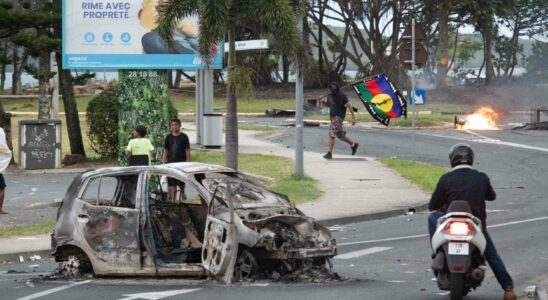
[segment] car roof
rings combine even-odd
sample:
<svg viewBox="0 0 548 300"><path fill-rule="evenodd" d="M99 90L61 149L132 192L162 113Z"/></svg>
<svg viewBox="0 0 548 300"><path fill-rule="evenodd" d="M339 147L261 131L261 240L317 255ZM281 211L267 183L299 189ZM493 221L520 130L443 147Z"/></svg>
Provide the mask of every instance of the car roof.
<svg viewBox="0 0 548 300"><path fill-rule="evenodd" d="M103 168L91 170L87 171L83 173L83 177L94 176L102 174L115 173L128 173L128 174L141 172L142 171L158 171L177 170L189 174L198 173L221 172L236 172L233 169L223 166L202 163L188 162L181 162L179 163L173 163L149 166L134 166L112 167Z"/></svg>

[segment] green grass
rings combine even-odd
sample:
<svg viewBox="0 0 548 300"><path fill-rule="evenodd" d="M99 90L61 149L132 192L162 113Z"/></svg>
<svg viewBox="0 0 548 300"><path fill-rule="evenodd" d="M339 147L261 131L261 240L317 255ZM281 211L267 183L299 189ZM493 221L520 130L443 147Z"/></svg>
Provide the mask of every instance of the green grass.
<svg viewBox="0 0 548 300"><path fill-rule="evenodd" d="M416 121L416 127L425 127L440 126L447 122L453 122L454 117L453 115L431 114L423 114L421 115L417 114ZM412 127L412 121L411 114L408 114L408 119L400 118L391 120L390 126L395 127L399 126L400 127Z"/></svg>
<svg viewBox="0 0 548 300"><path fill-rule="evenodd" d="M238 112L243 113L264 113L268 108L283 109L295 109L295 103L294 99L251 99L249 100L242 100L238 101ZM21 99L0 99L5 111L24 112L38 112L38 102L37 98ZM195 97L191 96L186 96L174 93L170 93L170 98L179 113L194 113L196 109ZM77 107L79 112L85 112L89 102L94 96L76 96ZM226 99L222 98L214 98L214 108L223 111L226 107ZM62 100L60 100L60 112L64 112L64 106Z"/></svg>
<svg viewBox="0 0 548 300"><path fill-rule="evenodd" d="M272 191L287 195L292 202L296 203L300 203L317 199L322 195L317 183L312 179L308 177L295 175L293 172L293 161L288 158L273 155L251 154L240 154L239 159L239 170L245 172L273 178L275 182L266 187ZM222 165L225 163L224 152L194 151L192 154L193 161Z"/></svg>
<svg viewBox="0 0 548 300"><path fill-rule="evenodd" d="M238 113L264 113L268 108L283 109L295 109L295 103L294 99L252 99L248 100L238 100ZM196 109L195 97L175 94L171 94L170 98L178 112L183 113L194 113ZM223 111L226 107L226 99L222 98L214 98L214 108Z"/></svg>
<svg viewBox="0 0 548 300"><path fill-rule="evenodd" d="M20 99L0 99L5 111L20 112L38 112L38 98ZM86 112L86 109L89 102L94 96L77 96L76 99L77 107L79 112ZM61 98L59 102L60 108L60 112L64 112L64 104Z"/></svg>
<svg viewBox="0 0 548 300"><path fill-rule="evenodd" d="M252 99L248 100L240 100L238 103L238 111L241 113L263 113L268 109L274 108L277 109L295 109L295 103L294 99ZM472 105L460 104L429 102L425 105L415 106L417 111L431 111L435 114L445 113L446 114L461 114L473 112L474 108ZM5 111L24 112L38 112L38 102L36 98L28 99L0 99ZM191 96L187 96L175 93L171 93L170 98L177 110L181 113L194 113L196 108L195 97ZM76 101L79 112L85 112L89 102L94 96L77 96ZM218 109L222 112L226 107L226 99L222 98L214 98L214 108ZM361 111L359 112L365 112L363 105L357 98L351 97L351 103ZM360 114L356 116L358 120L368 121L372 119L369 114ZM62 100L60 102L60 111L64 113L64 106ZM318 116L316 119L324 119L325 117ZM407 109L411 110L410 105Z"/></svg>
<svg viewBox="0 0 548 300"><path fill-rule="evenodd" d="M459 114L463 114L470 113L474 111L474 106L467 104L461 104L428 102L424 105L418 105L415 107L417 111L431 111L434 113ZM410 105L408 108L410 112L411 110Z"/></svg>
<svg viewBox="0 0 548 300"><path fill-rule="evenodd" d="M412 161L396 159L385 157L380 157L378 160L386 166L392 169L408 180L412 182L427 193L432 193L440 177L444 174L448 172L448 169L423 163L416 162L414 165Z"/></svg>
<svg viewBox="0 0 548 300"><path fill-rule="evenodd" d="M421 115L417 114L416 123L416 127L425 127L440 126L447 122L452 122L454 117L455 116L450 115L434 114L423 114ZM390 123L390 127L412 127L412 123L411 114L409 113L407 119L402 118L392 119ZM355 115L356 121L360 122L376 122L369 114L364 114L360 113ZM306 120L321 120L326 121L330 120L329 115L314 115L305 117ZM352 116L347 115L346 121L350 121Z"/></svg>
<svg viewBox="0 0 548 300"><path fill-rule="evenodd" d="M5 238L13 236L17 236L34 235L48 234L52 232L54 227L54 223L44 223L42 224L21 225L9 226L0 226L0 238Z"/></svg>
<svg viewBox="0 0 548 300"><path fill-rule="evenodd" d="M28 119L35 119L30 116L13 116L12 119L12 133L13 153L15 161L19 163L19 128L18 121ZM84 146L86 154L89 159L96 159L100 156L94 151L91 148L89 140L87 133L87 123L86 118L81 116L80 120L80 124ZM62 140L61 144L62 150L62 157L70 153L70 145L68 136L68 132L66 124L66 120L63 115L59 118L62 122L61 128L62 134Z"/></svg>
<svg viewBox="0 0 548 300"><path fill-rule="evenodd" d="M320 197L322 193L318 188L316 182L311 177L293 174L291 176L283 178L267 187L272 191L282 194L286 194L290 198L292 202L300 203L316 199Z"/></svg>

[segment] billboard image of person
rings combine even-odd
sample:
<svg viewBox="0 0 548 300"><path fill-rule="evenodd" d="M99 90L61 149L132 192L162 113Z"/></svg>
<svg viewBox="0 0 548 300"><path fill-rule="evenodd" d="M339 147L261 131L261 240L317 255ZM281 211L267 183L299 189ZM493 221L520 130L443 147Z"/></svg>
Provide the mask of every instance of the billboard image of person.
<svg viewBox="0 0 548 300"><path fill-rule="evenodd" d="M220 47L216 47L211 67L205 64L199 50L199 15L186 16L177 23L173 31L174 45L170 46L159 36L158 23L159 9L166 0L128 0L124 1L96 0L63 0L63 68L68 69L184 69L189 70L204 69L208 67L216 69L222 68L223 43L219 43Z"/></svg>
<svg viewBox="0 0 548 300"><path fill-rule="evenodd" d="M173 31L174 46L170 48L160 36L157 29L158 25L157 20L162 0L145 0L138 15L141 26L151 31L142 36L142 43L143 51L148 54L199 54L198 38L199 20L197 14L184 18L177 23L176 27Z"/></svg>

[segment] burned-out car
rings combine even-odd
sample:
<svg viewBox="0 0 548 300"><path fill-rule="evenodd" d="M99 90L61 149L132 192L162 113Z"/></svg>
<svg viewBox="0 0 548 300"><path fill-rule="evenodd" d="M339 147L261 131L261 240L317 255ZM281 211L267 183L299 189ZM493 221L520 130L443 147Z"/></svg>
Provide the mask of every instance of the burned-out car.
<svg viewBox="0 0 548 300"><path fill-rule="evenodd" d="M329 230L301 212L284 196L269 191L240 173L225 167L194 163L178 163L154 166L106 168L85 172L75 178L62 201L52 239L53 256L67 268L78 272L87 267L97 276L212 276L227 281L248 279L263 270L275 268L290 272L307 264L325 264L328 259L336 255L336 243Z"/></svg>

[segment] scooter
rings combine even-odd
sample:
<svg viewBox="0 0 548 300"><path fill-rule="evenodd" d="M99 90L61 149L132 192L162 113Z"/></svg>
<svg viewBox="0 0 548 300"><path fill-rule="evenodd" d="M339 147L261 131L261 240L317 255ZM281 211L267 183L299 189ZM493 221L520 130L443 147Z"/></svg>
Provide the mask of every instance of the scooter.
<svg viewBox="0 0 548 300"><path fill-rule="evenodd" d="M447 213L437 221L437 228L435 233L432 238L431 242L433 253L432 270L436 276L438 287L442 290L449 290L451 300L460 300L472 290L480 286L484 278L486 269L483 254L486 247L486 241L481 229L482 227L481 221L473 215L469 204L465 201L452 201L447 210Z"/></svg>

